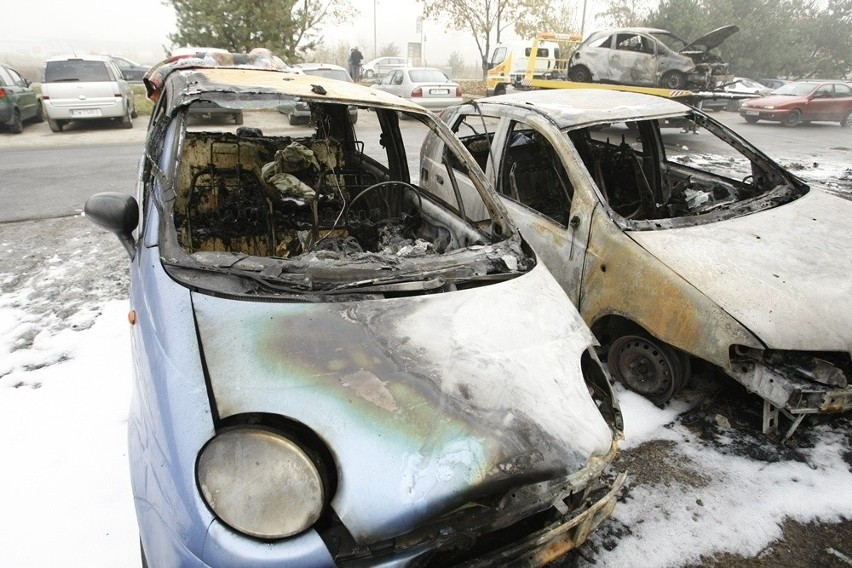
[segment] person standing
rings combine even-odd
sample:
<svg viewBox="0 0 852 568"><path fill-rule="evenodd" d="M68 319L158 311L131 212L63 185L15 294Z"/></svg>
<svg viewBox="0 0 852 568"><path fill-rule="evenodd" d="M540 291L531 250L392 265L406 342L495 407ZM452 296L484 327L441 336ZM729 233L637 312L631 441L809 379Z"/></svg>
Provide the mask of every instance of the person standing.
<svg viewBox="0 0 852 568"><path fill-rule="evenodd" d="M357 46L351 49L348 61L349 71L352 78L355 83L360 82L360 72L361 62L364 57Z"/></svg>

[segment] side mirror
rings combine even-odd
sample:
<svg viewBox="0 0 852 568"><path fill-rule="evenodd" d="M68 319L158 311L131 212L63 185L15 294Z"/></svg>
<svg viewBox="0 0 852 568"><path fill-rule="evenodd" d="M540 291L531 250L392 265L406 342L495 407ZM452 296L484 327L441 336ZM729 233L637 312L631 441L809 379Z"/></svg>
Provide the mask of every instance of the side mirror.
<svg viewBox="0 0 852 568"><path fill-rule="evenodd" d="M138 204L133 196L114 192L105 192L93 195L86 202L84 209L85 216L96 225L115 234L119 239L132 259L135 254L136 246L132 236L132 231L138 226L139 214Z"/></svg>

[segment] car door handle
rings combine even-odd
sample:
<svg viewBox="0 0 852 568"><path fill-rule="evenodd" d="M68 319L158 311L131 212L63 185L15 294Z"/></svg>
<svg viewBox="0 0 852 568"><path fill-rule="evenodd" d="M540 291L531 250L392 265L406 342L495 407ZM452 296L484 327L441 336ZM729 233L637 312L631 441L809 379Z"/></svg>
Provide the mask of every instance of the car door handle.
<svg viewBox="0 0 852 568"><path fill-rule="evenodd" d="M444 184L444 180L442 176L438 175L436 175L436 179L437 183L442 185Z"/></svg>

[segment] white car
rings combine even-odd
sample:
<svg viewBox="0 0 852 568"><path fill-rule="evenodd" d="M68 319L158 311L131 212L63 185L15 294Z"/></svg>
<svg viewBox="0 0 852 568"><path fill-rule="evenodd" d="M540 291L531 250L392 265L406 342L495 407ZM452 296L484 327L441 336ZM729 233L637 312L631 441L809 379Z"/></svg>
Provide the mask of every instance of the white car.
<svg viewBox="0 0 852 568"><path fill-rule="evenodd" d="M111 57L96 55L73 55L47 59L43 75L44 79L41 87L45 114L51 130L55 132L61 132L65 125L71 121L111 118L119 120L123 128L133 128L132 118L137 116L131 87Z"/></svg>
<svg viewBox="0 0 852 568"><path fill-rule="evenodd" d="M431 110L440 110L463 102L460 85L450 80L440 69L423 67L408 67L395 70L384 77L380 83L376 84L375 88L395 95L420 105Z"/></svg>
<svg viewBox="0 0 852 568"><path fill-rule="evenodd" d="M361 66L361 76L366 79L380 78L394 70L407 66L409 61L404 57L393 57L388 56L376 58L366 63Z"/></svg>
<svg viewBox="0 0 852 568"><path fill-rule="evenodd" d="M662 97L597 89L569 89L525 92L483 99L445 111L442 115L495 185L519 230L561 284L608 353L610 372L627 386L662 406L685 385L695 364L715 367L764 399L764 433L777 432L784 416L790 421L788 436L808 414L852 411L852 234L847 229L852 213L852 202L808 186L732 131L698 110ZM449 158L436 136L425 142L420 170L425 187L452 203L468 194L469 176L461 171L451 179L444 171ZM476 212L464 210L475 223Z"/></svg>

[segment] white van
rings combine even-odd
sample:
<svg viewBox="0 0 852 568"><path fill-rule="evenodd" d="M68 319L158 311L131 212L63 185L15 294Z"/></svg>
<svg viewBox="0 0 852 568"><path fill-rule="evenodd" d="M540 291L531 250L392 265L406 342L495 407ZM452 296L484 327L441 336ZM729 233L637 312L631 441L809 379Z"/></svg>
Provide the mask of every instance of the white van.
<svg viewBox="0 0 852 568"><path fill-rule="evenodd" d="M489 61L489 67L486 78L486 95L492 95L505 94L508 86L519 87L526 73L532 51L532 41L528 40L498 43L492 51ZM559 45L554 42L539 42L535 56L534 76L540 78L550 72L555 71L557 62L559 58Z"/></svg>
<svg viewBox="0 0 852 568"><path fill-rule="evenodd" d="M54 132L60 132L66 123L72 121L111 118L118 120L123 128L133 128L132 118L137 117L132 90L113 60L109 56L92 55L68 56L51 58L46 61L41 88L44 110L50 129Z"/></svg>

